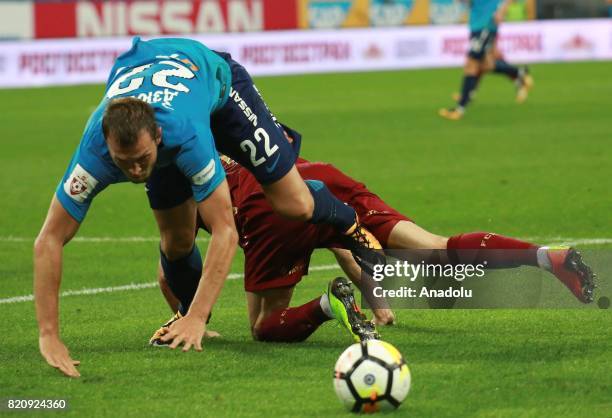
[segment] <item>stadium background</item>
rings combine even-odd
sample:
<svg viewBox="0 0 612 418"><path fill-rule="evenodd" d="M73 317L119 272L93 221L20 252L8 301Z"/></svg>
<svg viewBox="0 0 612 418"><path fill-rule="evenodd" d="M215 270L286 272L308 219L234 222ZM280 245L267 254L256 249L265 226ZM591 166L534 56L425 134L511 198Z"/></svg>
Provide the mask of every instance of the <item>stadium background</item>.
<svg viewBox="0 0 612 418"><path fill-rule="evenodd" d="M130 35L189 35L216 49L229 52L255 75L271 75L368 70L461 66L467 45L466 4L458 0L359 0L353 1L263 0L161 1L66 1L58 2L0 1L0 38L6 39L0 51L0 86L34 86L104 82L113 59L129 46ZM502 26L499 47L508 59L525 63L612 59L612 31L606 3L602 0L575 1L515 0L510 8L509 19L516 21Z"/></svg>
<svg viewBox="0 0 612 418"><path fill-rule="evenodd" d="M31 248L54 189L78 141L87 117L98 101L113 58L128 47L131 34L192 36L215 48L229 51L256 75L256 83L279 118L304 133L303 153L308 159L328 161L367 184L390 203L428 229L443 234L485 229L544 243L574 243L581 249L603 251L612 248L610 133L612 24L608 16L610 3L603 0L515 1L501 30L500 45L509 61L531 63L537 86L526 105L515 105L512 85L501 78L487 77L466 119L457 124L437 119L436 109L450 103L450 94L458 88L467 40L466 6L457 0L400 1L214 0L212 1L0 1L0 95L0 191L0 311L6 330L0 352L0 398L68 398L73 416L346 416L330 386L333 363L349 342L336 326L327 323L305 343L295 346L252 343L249 333L241 282L241 256L237 257L210 326L224 335L222 340L205 342L204 354L151 351L145 345L150 335L169 314L154 284L157 249L156 229L141 188L126 184L111 188L98 198L75 240L66 249L61 304L62 336L75 358L83 361L80 381L64 380L40 359L31 293ZM612 385L612 318L608 310L577 310L397 311L399 326L383 329L383 338L397 346L408 359L414 378L413 391L397 416L568 417L610 417ZM337 271L330 256L322 250L314 256L312 273L297 287L294 305L313 299Z"/></svg>

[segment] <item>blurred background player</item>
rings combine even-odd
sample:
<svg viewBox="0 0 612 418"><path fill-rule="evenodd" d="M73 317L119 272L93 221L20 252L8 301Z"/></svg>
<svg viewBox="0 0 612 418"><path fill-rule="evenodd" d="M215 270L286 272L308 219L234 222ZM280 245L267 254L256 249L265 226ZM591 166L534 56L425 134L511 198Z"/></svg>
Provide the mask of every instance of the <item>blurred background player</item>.
<svg viewBox="0 0 612 418"><path fill-rule="evenodd" d="M230 160L223 158L233 203L235 219L239 234L239 243L245 253L244 284L247 297L250 324L254 338L263 341L292 342L306 340L322 323L335 318L349 331L355 340L371 338L377 334L355 304L352 291L346 279L338 278L331 281L326 293L299 307L289 307L294 288L307 273L311 255L316 248L331 248L344 272L364 294L370 285L369 280L363 280L360 267L356 264L348 251L342 249L342 238L334 229L324 225L315 225L283 219L273 212L267 203L260 187L249 172ZM568 247L551 248L488 232L475 232L456 235L449 238L433 234L416 225L408 218L389 206L361 183L347 176L332 165L299 159L296 165L303 179L325 182L334 194L354 207L363 223L376 237L385 249L407 249L414 250L433 249L442 251L425 252L437 256L437 263L454 264L483 264L490 268L511 268L525 265L541 268L552 273L583 303L592 302L595 276L576 250ZM394 322L393 314L376 300L375 321L380 325ZM163 294L174 312L178 301L171 292L160 269L158 278ZM151 345L165 345L161 338L166 332L163 326L151 339Z"/></svg>
<svg viewBox="0 0 612 418"><path fill-rule="evenodd" d="M440 116L452 120L458 120L463 117L466 107L473 97L481 77L488 72L492 72L506 76L516 84L517 89L516 98L517 102L522 103L527 99L528 93L533 85L533 78L529 73L527 67L519 67L509 64L498 49L497 42L498 26L503 20L511 0L472 0L469 21L470 31L469 48L464 69L464 76L460 92L453 97L458 102L455 108L444 108L439 111Z"/></svg>

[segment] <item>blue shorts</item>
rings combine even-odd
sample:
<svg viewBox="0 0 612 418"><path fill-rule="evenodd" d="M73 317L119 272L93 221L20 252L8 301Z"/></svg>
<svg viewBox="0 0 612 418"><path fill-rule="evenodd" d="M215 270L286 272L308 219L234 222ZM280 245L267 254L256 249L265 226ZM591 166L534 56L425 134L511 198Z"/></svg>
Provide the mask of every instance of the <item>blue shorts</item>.
<svg viewBox="0 0 612 418"><path fill-rule="evenodd" d="M469 47L468 56L472 58L477 60L482 61L486 55L488 51L492 49L494 45L497 36L497 32L486 29L482 29L484 30L472 31L470 34L469 43Z"/></svg>
<svg viewBox="0 0 612 418"><path fill-rule="evenodd" d="M270 184L282 178L293 166L298 156L301 143L301 134L278 122L255 87L249 73L228 54L217 53L230 64L232 75L232 83L229 97L225 105L211 115L211 126L217 150L233 159L252 173L260 184ZM190 183L174 164L164 167L155 169L148 180L146 189L151 209L159 210L167 209L180 205L193 195ZM285 136L285 132L293 139L291 145Z"/></svg>
<svg viewBox="0 0 612 418"><path fill-rule="evenodd" d="M223 154L228 156L250 171L261 185L270 184L282 178L293 166L297 158L302 135L291 130L290 136L294 139L293 145L288 142L283 131L288 131L276 119L264 101L245 68L231 58L230 54L218 53L229 64L232 76L232 83L228 100L224 106L211 115L211 126L217 150Z"/></svg>

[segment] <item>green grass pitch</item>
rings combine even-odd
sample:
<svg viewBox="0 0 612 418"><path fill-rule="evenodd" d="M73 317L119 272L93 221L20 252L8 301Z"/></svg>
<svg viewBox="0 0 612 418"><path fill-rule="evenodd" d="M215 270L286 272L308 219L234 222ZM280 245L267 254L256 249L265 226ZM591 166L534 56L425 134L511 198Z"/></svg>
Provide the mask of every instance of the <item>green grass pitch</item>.
<svg viewBox="0 0 612 418"><path fill-rule="evenodd" d="M438 118L437 109L448 104L461 79L459 69L301 76L256 79L258 86L278 118L303 133L303 156L332 163L358 179L425 228L444 235L484 229L547 243L566 239L588 243L578 248L612 249L612 137L612 62L532 66L537 85L524 105L514 104L512 84L498 76L486 77L464 120L452 123ZM75 358L81 360L81 379L66 379L44 363L38 351L33 302L0 304L3 327L0 349L0 398L66 398L71 404L65 416L264 417L317 417L350 416L336 399L332 386L332 365L351 339L332 322L325 324L308 341L296 345L259 343L251 341L241 280L228 280L209 327L220 332L224 338L205 342L204 353L184 353L147 347L148 337L170 314L157 288L63 297L61 301L62 336ZM609 309L576 310L397 310L398 326L382 329L383 338L397 346L407 359L414 379L411 394L394 416L427 417L612 417L612 315ZM32 293L32 244L44 218L50 198L78 142L87 117L102 95L102 86L0 91L0 191L0 299ZM78 237L109 237L109 242L75 241L66 248L62 291L154 282L158 250L154 239L131 243L130 237L155 237L156 229L142 186L127 184L111 187L96 199ZM294 305L318 296L338 270L315 271L297 287ZM311 265L330 265L333 259L323 249L316 254ZM232 272L241 272L241 257L237 257Z"/></svg>

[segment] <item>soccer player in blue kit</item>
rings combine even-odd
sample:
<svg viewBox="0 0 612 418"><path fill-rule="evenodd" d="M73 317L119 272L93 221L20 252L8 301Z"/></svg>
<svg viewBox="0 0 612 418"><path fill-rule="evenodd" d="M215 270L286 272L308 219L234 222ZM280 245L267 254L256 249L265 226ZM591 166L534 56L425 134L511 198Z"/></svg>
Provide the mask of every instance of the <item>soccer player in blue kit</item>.
<svg viewBox="0 0 612 418"><path fill-rule="evenodd" d="M180 301L179 313L163 337L173 349L182 344L184 352L194 348L199 351L207 319L227 277L238 239L232 212L232 205L224 171L217 151L229 156L251 171L263 188L267 200L276 212L291 219L328 224L343 232L355 258L365 263L378 262L380 256L374 251L381 248L376 238L360 224L353 209L337 199L322 182L302 179L294 165L299 149L299 134L276 121L254 85L247 71L227 54L213 52L197 41L185 39L158 39L146 41L135 38L131 49L117 59L108 79L104 97L86 125L81 141L54 195L45 221L34 245L34 292L41 354L49 364L69 376L80 376L75 366L80 363L72 359L59 334L58 299L61 276L63 248L76 233L94 197L110 184L122 182L146 183L147 195L160 231L160 255L162 268L169 286ZM212 234L204 264L194 240L196 210ZM291 146L285 137L287 131L296 139Z"/></svg>
<svg viewBox="0 0 612 418"><path fill-rule="evenodd" d="M462 82L461 91L457 98L457 107L440 109L439 115L450 120L458 120L463 117L465 110L473 95L483 74L492 71L496 73L505 75L516 83L517 89L516 100L520 103L526 100L529 91L533 85L533 80L526 67L519 68L508 63L501 56L496 45L498 26L503 20L510 0L472 0L469 21L470 33L469 48L464 69L464 77Z"/></svg>

